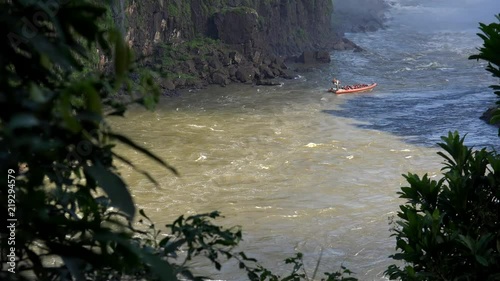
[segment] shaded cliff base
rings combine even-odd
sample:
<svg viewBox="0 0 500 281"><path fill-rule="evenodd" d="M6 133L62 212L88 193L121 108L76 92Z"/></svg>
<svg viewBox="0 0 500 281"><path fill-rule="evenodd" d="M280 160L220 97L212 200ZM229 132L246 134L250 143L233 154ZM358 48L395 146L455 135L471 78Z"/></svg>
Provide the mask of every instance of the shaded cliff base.
<svg viewBox="0 0 500 281"><path fill-rule="evenodd" d="M221 86L225 86L231 83L253 83L274 85L269 80L277 77L288 78L293 78L293 74L290 72L285 64L285 57L264 54L262 51L249 49L247 56L217 40L206 38L199 38L179 44L164 44L160 46L155 50L155 54L147 64L160 74L160 85L163 89L168 90L187 88L202 88L210 84L216 84Z"/></svg>
<svg viewBox="0 0 500 281"><path fill-rule="evenodd" d="M185 88L198 89L203 88L210 84L225 86L231 83L241 83L263 85L279 85L279 82L272 81L275 78L293 79L297 74L286 65L297 63L311 65L322 63L327 63L331 62L330 52L326 50L314 51L304 51L301 55L285 57L266 53L260 50L249 47L242 52L216 40L205 37L196 39L178 44L163 44L157 47L154 54L146 61L146 66L155 70L159 75L159 84L166 92ZM344 38L339 38L332 45L332 49L361 51L360 47Z"/></svg>

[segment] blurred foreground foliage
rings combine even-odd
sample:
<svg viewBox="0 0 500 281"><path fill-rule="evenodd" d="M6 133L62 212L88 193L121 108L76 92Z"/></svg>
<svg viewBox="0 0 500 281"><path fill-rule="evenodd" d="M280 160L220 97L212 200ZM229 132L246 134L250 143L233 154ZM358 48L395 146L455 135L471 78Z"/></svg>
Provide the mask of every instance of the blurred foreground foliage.
<svg viewBox="0 0 500 281"><path fill-rule="evenodd" d="M495 152L490 152L485 149L474 151L463 144L464 139L456 132L442 138L444 142L439 144L446 153L438 152L445 160L443 178L434 181L426 175L422 177L411 173L404 176L410 185L401 188L400 197L407 200L407 205L401 205L393 229L396 240L396 247L400 252L390 256L394 259L406 262L403 269L396 265L390 266L386 272L392 280L500 280L500 198L500 156Z"/></svg>
<svg viewBox="0 0 500 281"><path fill-rule="evenodd" d="M10 0L0 2L0 78L0 172L0 220L16 219L15 228L1 228L0 280L112 280L139 279L154 280L203 279L190 271L189 262L195 256L205 256L219 270L226 259L235 259L250 280L292 280L309 279L304 272L301 253L284 261L293 265L292 273L283 277L277 276L244 253L234 250L242 238L240 228L225 229L212 223L220 214L216 212L180 218L167 227L171 232L163 237L141 209L141 229L134 228L136 209L127 185L120 176L115 165L118 160L132 167L154 182L150 175L113 150L116 142L120 142L144 154L173 174L177 174L176 170L163 160L126 137L113 131L106 121L107 116L122 116L129 104L138 104L151 110L159 99L159 91L154 81L154 73L137 68L130 49L125 43L119 30L109 26L109 6L86 0L49 1ZM326 274L327 280L355 280L345 267L339 272Z"/></svg>

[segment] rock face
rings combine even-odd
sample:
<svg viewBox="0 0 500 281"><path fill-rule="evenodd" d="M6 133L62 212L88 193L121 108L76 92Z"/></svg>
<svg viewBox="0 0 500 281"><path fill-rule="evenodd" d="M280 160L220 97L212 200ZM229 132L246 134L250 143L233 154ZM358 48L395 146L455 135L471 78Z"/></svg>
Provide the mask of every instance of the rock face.
<svg viewBox="0 0 500 281"><path fill-rule="evenodd" d="M227 44L234 45L241 45L258 40L258 30L257 25L259 16L255 10L247 7L239 7L235 8L228 8L223 11L215 13L213 17L216 32L215 37Z"/></svg>
<svg viewBox="0 0 500 281"><path fill-rule="evenodd" d="M384 27L385 17L385 13L388 7L387 1L382 0L351 0L347 1L336 1L332 18L332 21L336 27L336 31L340 33L349 32L370 32L375 31Z"/></svg>
<svg viewBox="0 0 500 281"><path fill-rule="evenodd" d="M162 43L175 43L193 39L198 36L204 36L219 40L228 44L261 49L273 55L296 55L305 50L331 49L333 39L336 35L332 32L331 19L333 8L331 0L230 0L128 0L126 5L123 0L115 0L115 20L122 24L128 43L143 55L152 54L155 45Z"/></svg>
<svg viewBox="0 0 500 281"><path fill-rule="evenodd" d="M144 63L154 67L162 74L164 88L201 87L210 82L224 86L232 81L245 83L277 77L290 77L283 62L286 57L297 57L302 53L302 62L321 62L326 63L330 61L329 51L333 48L342 50L357 48L333 31L332 20L333 5L331 0L138 0L114 0L113 5L114 20L119 24L127 42Z"/></svg>

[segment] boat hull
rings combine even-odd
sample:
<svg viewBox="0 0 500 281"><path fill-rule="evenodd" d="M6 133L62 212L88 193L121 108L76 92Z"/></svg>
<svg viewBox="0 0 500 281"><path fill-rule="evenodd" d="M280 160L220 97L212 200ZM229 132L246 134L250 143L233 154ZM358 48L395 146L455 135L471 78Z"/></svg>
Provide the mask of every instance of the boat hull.
<svg viewBox="0 0 500 281"><path fill-rule="evenodd" d="M365 92L373 90L377 85L377 83L373 83L365 87L355 88L357 89L343 89L335 90L332 88L327 91L337 94L345 94L354 93Z"/></svg>

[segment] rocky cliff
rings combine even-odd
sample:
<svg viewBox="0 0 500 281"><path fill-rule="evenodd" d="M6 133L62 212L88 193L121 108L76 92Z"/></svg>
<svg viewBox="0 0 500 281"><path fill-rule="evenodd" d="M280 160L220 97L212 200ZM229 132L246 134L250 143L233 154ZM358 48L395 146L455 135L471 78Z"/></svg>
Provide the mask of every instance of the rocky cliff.
<svg viewBox="0 0 500 281"><path fill-rule="evenodd" d="M273 84L263 80L279 76L290 77L283 62L286 57L296 56L303 62L330 62L329 51L335 46L339 49L352 49L353 45L333 32L332 21L333 4L331 0L113 0L113 17L120 26L127 42L139 56L143 58L143 62L152 66L163 75L162 85L168 89L183 87L199 87L209 83L225 85L232 81L241 82L259 81L264 84Z"/></svg>
<svg viewBox="0 0 500 281"><path fill-rule="evenodd" d="M331 25L331 16L333 9L331 0L115 0L114 6L115 16L123 27L128 42L138 51L142 54L152 54L155 45L161 43L177 43L191 40L197 37L209 37L234 46L244 51L243 47L260 49L275 55L294 55L304 50L321 49L326 49L332 46L333 35Z"/></svg>

